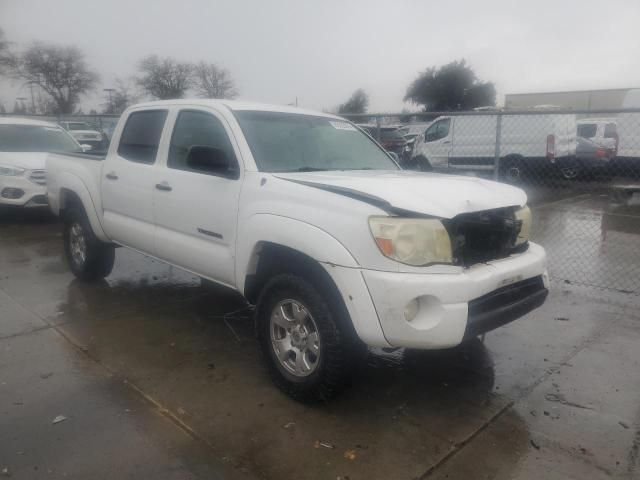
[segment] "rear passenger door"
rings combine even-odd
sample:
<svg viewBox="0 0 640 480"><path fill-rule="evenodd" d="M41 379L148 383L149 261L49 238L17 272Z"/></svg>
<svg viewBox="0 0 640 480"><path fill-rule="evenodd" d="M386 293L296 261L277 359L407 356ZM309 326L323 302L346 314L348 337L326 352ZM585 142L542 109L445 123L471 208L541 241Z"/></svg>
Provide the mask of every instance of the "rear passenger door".
<svg viewBox="0 0 640 480"><path fill-rule="evenodd" d="M182 108L177 113L166 156L161 167L157 170L154 190L156 225L156 246L159 257L195 273L235 287L235 249L238 206L241 182L240 156L229 126L222 115L210 109ZM224 153L230 165L228 171L212 173L192 168L187 163L190 148L195 147L213 147Z"/></svg>
<svg viewBox="0 0 640 480"><path fill-rule="evenodd" d="M110 151L102 170L103 179L101 179L105 229L109 237L122 244L152 255L156 254L154 245L155 233L153 200L154 186L154 173L156 169L157 156L168 111L164 109L134 111L129 115L119 138L117 149Z"/></svg>

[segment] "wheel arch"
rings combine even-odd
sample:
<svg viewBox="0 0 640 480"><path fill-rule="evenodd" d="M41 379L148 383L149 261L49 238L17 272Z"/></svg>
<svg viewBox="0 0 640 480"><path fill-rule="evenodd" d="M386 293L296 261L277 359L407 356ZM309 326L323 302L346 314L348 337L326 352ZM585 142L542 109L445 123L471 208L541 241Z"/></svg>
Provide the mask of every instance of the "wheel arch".
<svg viewBox="0 0 640 480"><path fill-rule="evenodd" d="M59 184L60 184L58 198L58 213L60 217L64 219L65 212L74 207L80 208L85 212L94 233L101 241L106 242L110 241L103 229L94 203L88 189L82 181L77 177L70 175L66 175L60 179Z"/></svg>

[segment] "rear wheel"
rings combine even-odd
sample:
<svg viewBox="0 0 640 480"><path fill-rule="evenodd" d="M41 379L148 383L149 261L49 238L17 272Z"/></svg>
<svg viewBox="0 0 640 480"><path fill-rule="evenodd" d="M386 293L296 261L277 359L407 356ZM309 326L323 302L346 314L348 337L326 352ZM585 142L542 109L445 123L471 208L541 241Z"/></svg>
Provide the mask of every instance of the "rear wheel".
<svg viewBox="0 0 640 480"><path fill-rule="evenodd" d="M78 279L85 281L90 281L103 278L109 275L113 268L115 257L115 251L114 246L100 241L93 232L85 213L78 209L72 209L65 213L64 220L63 235L65 254L68 263L71 270Z"/></svg>
<svg viewBox="0 0 640 480"><path fill-rule="evenodd" d="M561 174L565 179L570 180L576 179L581 173L581 168L578 162L574 160L566 162L566 164L559 166Z"/></svg>
<svg viewBox="0 0 640 480"><path fill-rule="evenodd" d="M348 319L339 318L333 302L318 288L305 278L291 274L280 274L268 281L259 298L256 312L259 341L273 381L282 391L298 401L311 402L327 400L335 396L349 384L353 363L352 358L354 350L349 334L343 326Z"/></svg>
<svg viewBox="0 0 640 480"><path fill-rule="evenodd" d="M525 175L524 169L522 163L519 159L515 158L507 158L501 162L499 169L499 176L501 180L507 183L514 184L519 184L523 182Z"/></svg>

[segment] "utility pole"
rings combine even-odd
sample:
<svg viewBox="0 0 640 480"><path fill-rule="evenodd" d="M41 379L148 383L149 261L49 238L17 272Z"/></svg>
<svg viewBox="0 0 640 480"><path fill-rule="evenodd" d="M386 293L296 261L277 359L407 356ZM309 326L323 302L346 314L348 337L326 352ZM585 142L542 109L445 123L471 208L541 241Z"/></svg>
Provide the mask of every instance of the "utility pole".
<svg viewBox="0 0 640 480"><path fill-rule="evenodd" d="M109 109L110 113L114 113L114 107L112 99L112 95L115 90L114 88L105 88L102 90L108 93L109 101Z"/></svg>

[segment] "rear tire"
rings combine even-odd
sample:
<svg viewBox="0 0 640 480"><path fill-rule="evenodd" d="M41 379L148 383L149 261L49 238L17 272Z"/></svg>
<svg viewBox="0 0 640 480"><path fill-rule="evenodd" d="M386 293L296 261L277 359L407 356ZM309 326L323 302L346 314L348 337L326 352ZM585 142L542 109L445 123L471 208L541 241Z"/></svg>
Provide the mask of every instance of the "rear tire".
<svg viewBox="0 0 640 480"><path fill-rule="evenodd" d="M113 268L115 259L115 246L100 241L95 235L84 211L74 208L66 212L64 216L63 236L65 255L72 273L79 279L83 281L92 281L104 278L110 274Z"/></svg>
<svg viewBox="0 0 640 480"><path fill-rule="evenodd" d="M522 160L515 158L506 158L501 163L499 167L499 177L503 182L511 184L519 184L523 183L525 177L525 173Z"/></svg>
<svg viewBox="0 0 640 480"><path fill-rule="evenodd" d="M335 303L304 277L286 273L277 275L268 281L263 289L257 302L256 319L259 342L272 380L279 389L297 401L308 403L329 400L349 385L354 364L354 354L357 350L347 329L342 326L349 318L339 318L338 308L332 308Z"/></svg>

